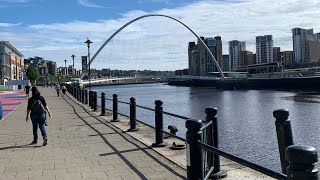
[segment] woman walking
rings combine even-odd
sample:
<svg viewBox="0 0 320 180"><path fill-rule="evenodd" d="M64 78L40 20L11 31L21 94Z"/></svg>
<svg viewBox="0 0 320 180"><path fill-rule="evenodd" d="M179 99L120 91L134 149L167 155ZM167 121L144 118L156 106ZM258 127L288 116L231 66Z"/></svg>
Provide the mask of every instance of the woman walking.
<svg viewBox="0 0 320 180"><path fill-rule="evenodd" d="M29 117L29 113L32 122L33 128L33 140L31 144L37 144L38 138L38 126L40 130L44 141L43 143L43 147L47 145L47 136L45 127L46 121L46 111L51 118L51 114L46 103L45 99L41 96L39 91L38 91L37 87L33 86L32 89L32 96L28 101L27 109L26 122L28 122Z"/></svg>

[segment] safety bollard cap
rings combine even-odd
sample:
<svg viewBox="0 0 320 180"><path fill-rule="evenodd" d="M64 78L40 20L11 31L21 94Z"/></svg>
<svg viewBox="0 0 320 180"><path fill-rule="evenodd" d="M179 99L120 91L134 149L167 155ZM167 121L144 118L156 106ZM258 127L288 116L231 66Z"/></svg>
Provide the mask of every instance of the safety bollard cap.
<svg viewBox="0 0 320 180"><path fill-rule="evenodd" d="M277 121L280 120L280 121L284 121L288 119L289 115L289 111L286 109L277 109L279 110L275 110L273 113L274 119L275 117Z"/></svg>
<svg viewBox="0 0 320 180"><path fill-rule="evenodd" d="M288 162L298 164L312 164L317 162L318 160L318 156L317 152L315 148L311 146L299 145L290 145L286 150L286 152L285 157Z"/></svg>
<svg viewBox="0 0 320 180"><path fill-rule="evenodd" d="M187 129L194 130L200 130L202 126L202 121L200 120L192 119L188 119L185 124L185 126Z"/></svg>
<svg viewBox="0 0 320 180"><path fill-rule="evenodd" d="M163 102L160 100L156 100L155 103L156 106L160 106L163 105Z"/></svg>
<svg viewBox="0 0 320 180"><path fill-rule="evenodd" d="M207 115L216 116L218 111L218 110L215 106L214 108L207 108L206 107L205 112Z"/></svg>

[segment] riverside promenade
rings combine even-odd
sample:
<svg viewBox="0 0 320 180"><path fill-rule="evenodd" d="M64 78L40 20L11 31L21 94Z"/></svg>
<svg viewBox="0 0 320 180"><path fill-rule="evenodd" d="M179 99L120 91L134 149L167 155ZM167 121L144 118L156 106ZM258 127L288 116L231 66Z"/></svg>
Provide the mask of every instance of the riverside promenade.
<svg viewBox="0 0 320 180"><path fill-rule="evenodd" d="M29 145L33 139L31 121L25 122L27 101L23 103L4 119L0 121L0 180L17 179L31 180L41 179L52 180L75 179L108 179L112 180L157 179L186 179L186 171L157 153L147 146L139 142L117 128L105 121L99 120L99 116L89 113L81 106L67 96L63 97L57 97L54 88L39 88L41 93L45 98L53 116L52 118L48 118L47 135L48 133L48 146L42 146L42 138L39 130L39 139L37 145Z"/></svg>

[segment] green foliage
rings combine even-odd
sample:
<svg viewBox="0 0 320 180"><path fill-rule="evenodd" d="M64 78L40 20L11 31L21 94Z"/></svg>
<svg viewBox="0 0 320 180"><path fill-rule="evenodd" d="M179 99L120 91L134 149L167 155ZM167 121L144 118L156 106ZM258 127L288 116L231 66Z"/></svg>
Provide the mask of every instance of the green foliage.
<svg viewBox="0 0 320 180"><path fill-rule="evenodd" d="M26 74L29 80L34 81L38 79L40 75L39 76L39 72L37 68L33 66L29 66L27 70L27 73Z"/></svg>

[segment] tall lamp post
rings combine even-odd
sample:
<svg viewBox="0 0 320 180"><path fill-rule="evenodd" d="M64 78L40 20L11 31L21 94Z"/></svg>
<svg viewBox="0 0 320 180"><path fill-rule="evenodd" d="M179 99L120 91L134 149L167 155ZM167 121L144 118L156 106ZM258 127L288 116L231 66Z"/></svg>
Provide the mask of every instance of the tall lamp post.
<svg viewBox="0 0 320 180"><path fill-rule="evenodd" d="M283 53L281 56L281 78L283 78Z"/></svg>
<svg viewBox="0 0 320 180"><path fill-rule="evenodd" d="M74 67L74 58L77 56L73 55L70 57L72 57L73 63L72 69L72 73L73 75Z"/></svg>
<svg viewBox="0 0 320 180"><path fill-rule="evenodd" d="M65 64L65 75L69 74L68 73L66 66L67 59L66 61L66 59L64 60Z"/></svg>
<svg viewBox="0 0 320 180"><path fill-rule="evenodd" d="M90 61L90 44L93 43L93 42L89 40L89 38L87 38L87 40L83 43L86 43L88 48L88 64L89 72L88 70L89 80L89 89L91 92L91 73L90 70L91 72L90 66L91 62Z"/></svg>

